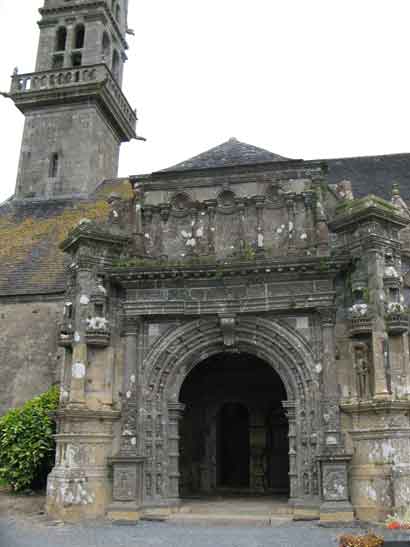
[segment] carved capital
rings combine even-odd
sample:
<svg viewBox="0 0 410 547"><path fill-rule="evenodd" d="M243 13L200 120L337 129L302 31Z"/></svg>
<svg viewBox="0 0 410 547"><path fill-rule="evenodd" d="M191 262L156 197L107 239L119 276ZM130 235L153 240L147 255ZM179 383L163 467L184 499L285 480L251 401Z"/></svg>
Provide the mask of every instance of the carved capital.
<svg viewBox="0 0 410 547"><path fill-rule="evenodd" d="M155 211L155 207L151 205L146 205L142 208L142 212L144 220L148 223L151 223Z"/></svg>
<svg viewBox="0 0 410 547"><path fill-rule="evenodd" d="M294 401L290 401L286 400L288 401L282 401L282 405L285 411L287 417L289 421L294 421L296 418L296 404Z"/></svg>
<svg viewBox="0 0 410 547"><path fill-rule="evenodd" d="M327 307L323 308L318 308L317 310L319 314L321 322L323 327L334 327L334 326L336 322L336 308L332 306Z"/></svg>
<svg viewBox="0 0 410 547"><path fill-rule="evenodd" d="M141 326L142 321L140 317L136 316L137 317L123 317L122 322L122 335L127 337L130 336L138 336Z"/></svg>
<svg viewBox="0 0 410 547"><path fill-rule="evenodd" d="M169 418L171 422L177 422L182 419L184 411L185 411L186 405L178 402L169 402L168 404L168 408Z"/></svg>
<svg viewBox="0 0 410 547"><path fill-rule="evenodd" d="M169 218L171 210L171 205L169 204L161 204L160 207L160 215L163 222L167 222Z"/></svg>
<svg viewBox="0 0 410 547"><path fill-rule="evenodd" d="M235 314L219 314L220 327L222 332L223 337L224 345L228 347L231 347L235 345L235 332L237 319Z"/></svg>

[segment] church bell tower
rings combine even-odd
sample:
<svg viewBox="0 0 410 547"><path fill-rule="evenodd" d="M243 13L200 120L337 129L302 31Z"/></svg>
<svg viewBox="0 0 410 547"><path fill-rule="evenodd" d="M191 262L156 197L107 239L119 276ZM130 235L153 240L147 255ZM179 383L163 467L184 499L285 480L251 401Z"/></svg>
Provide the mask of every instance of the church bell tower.
<svg viewBox="0 0 410 547"><path fill-rule="evenodd" d="M120 144L136 137L136 114L129 104L121 89L127 46L126 40L128 0L46 0L40 11L40 36L35 73L18 74L17 69L13 75L10 96L18 108L25 116L25 122L15 195L17 199L43 199L88 196L102 180L115 178L117 174Z"/></svg>

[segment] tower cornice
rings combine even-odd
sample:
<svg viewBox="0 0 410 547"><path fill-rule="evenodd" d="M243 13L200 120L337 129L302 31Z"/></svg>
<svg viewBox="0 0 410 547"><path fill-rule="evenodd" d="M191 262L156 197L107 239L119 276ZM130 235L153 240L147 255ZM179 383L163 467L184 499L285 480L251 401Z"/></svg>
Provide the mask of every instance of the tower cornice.
<svg viewBox="0 0 410 547"><path fill-rule="evenodd" d="M136 113L129 104L125 96L110 71L105 64L99 64L73 68L43 71L13 76L10 96L21 112L25 114L29 111L47 106L95 101L99 104L107 115L111 125L116 132L120 141L125 142L137 137L135 131L137 119Z"/></svg>

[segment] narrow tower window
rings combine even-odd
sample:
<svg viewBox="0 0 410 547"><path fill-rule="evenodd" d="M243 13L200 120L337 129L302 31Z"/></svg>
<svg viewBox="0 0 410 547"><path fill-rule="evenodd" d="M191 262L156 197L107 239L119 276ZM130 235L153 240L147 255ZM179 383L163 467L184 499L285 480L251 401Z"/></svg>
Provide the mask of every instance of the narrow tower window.
<svg viewBox="0 0 410 547"><path fill-rule="evenodd" d="M77 53L73 53L71 57L72 61L72 66L74 67L78 67L82 65L82 54L79 52L75 52Z"/></svg>
<svg viewBox="0 0 410 547"><path fill-rule="evenodd" d="M59 162L59 154L57 153L53 153L50 160L49 177L52 178L56 178L58 174Z"/></svg>
<svg viewBox="0 0 410 547"><path fill-rule="evenodd" d="M81 49L84 47L85 33L85 29L84 25L80 24L75 28L74 37L74 49Z"/></svg>
<svg viewBox="0 0 410 547"><path fill-rule="evenodd" d="M67 31L65 27L60 27L57 31L56 36L55 51L64 51L66 48L67 35Z"/></svg>
<svg viewBox="0 0 410 547"><path fill-rule="evenodd" d="M119 75L119 70L120 60L118 52L115 49L113 53L112 70L113 74L116 80L117 79L118 81Z"/></svg>
<svg viewBox="0 0 410 547"><path fill-rule="evenodd" d="M103 62L107 62L109 65L109 62L111 54L111 46L110 39L107 33L105 32L104 31L102 42L102 52Z"/></svg>

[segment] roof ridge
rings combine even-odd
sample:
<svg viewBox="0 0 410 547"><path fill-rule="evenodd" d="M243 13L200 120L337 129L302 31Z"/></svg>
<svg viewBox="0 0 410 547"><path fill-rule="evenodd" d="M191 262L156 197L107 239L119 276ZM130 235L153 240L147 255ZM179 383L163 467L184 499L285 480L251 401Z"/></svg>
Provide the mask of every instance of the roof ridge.
<svg viewBox="0 0 410 547"><path fill-rule="evenodd" d="M285 161L289 159L265 149L240 141L235 137L231 137L230 139L182 162L157 172L159 173L164 172L193 170L208 169L241 165L249 165L277 161Z"/></svg>

